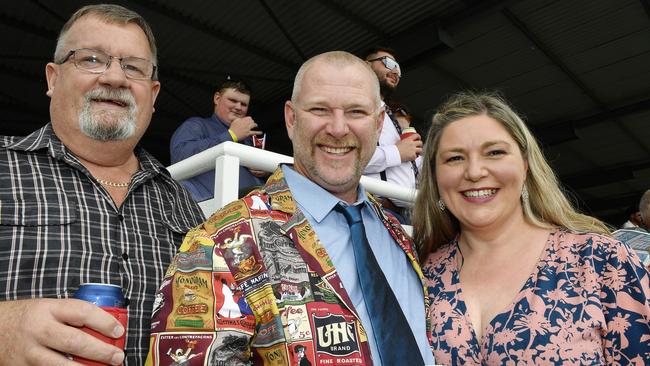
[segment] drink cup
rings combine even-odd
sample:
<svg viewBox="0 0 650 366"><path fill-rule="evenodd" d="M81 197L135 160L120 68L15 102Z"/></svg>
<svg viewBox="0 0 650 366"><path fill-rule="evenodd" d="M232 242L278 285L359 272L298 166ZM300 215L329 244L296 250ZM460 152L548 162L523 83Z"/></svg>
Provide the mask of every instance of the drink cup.
<svg viewBox="0 0 650 366"><path fill-rule="evenodd" d="M122 349L125 347L126 332L128 321L128 311L126 307L126 301L119 286L106 284L92 283L86 283L79 286L79 290L75 293L74 298L84 300L95 304L116 318L123 326L125 330L124 334L118 339L107 337L93 330L86 327L80 329L98 339ZM98 362L84 359L76 356L74 360L79 363L92 366L102 366L106 364Z"/></svg>
<svg viewBox="0 0 650 366"><path fill-rule="evenodd" d="M403 129L402 130L400 137L402 140L408 138L408 137L417 133L415 128L413 127L407 127Z"/></svg>
<svg viewBox="0 0 650 366"><path fill-rule="evenodd" d="M252 135L253 145L254 147L262 149L265 149L265 145L266 135L265 133L261 135Z"/></svg>

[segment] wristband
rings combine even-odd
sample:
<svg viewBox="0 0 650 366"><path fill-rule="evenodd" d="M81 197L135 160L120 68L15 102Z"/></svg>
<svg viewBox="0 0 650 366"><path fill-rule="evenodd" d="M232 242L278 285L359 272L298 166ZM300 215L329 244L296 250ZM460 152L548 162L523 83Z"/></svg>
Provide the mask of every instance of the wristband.
<svg viewBox="0 0 650 366"><path fill-rule="evenodd" d="M231 129L228 129L228 131L230 134L234 142L238 142L238 138L237 137Z"/></svg>

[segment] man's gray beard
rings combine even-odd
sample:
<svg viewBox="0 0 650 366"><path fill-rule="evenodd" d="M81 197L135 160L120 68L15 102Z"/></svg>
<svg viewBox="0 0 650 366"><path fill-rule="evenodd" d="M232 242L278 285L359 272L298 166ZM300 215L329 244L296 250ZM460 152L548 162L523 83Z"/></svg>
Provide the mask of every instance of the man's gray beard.
<svg viewBox="0 0 650 366"><path fill-rule="evenodd" d="M137 107L133 95L125 89L118 89L98 88L87 92L84 96L84 102L82 110L79 115L79 124L81 132L88 137L100 141L120 141L130 138L135 133L136 123ZM126 112L121 112L102 110L98 110L92 111L91 103L93 99L107 99L118 100L127 105L128 109Z"/></svg>

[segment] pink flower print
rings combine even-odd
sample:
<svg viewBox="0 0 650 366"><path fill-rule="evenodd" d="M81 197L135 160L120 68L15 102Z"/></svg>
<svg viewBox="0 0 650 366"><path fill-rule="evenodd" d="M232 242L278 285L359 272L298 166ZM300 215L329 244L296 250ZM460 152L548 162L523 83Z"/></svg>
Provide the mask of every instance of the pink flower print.
<svg viewBox="0 0 650 366"><path fill-rule="evenodd" d="M528 329L531 333L531 338L535 337L536 334L545 334L553 328L550 322L544 315L544 314L536 311L532 311L523 317L521 317L514 322L514 329L520 331Z"/></svg>
<svg viewBox="0 0 650 366"><path fill-rule="evenodd" d="M631 254L629 250L623 245L620 245L616 247L615 255L614 253L615 258L622 262L626 262L630 261Z"/></svg>
<svg viewBox="0 0 650 366"><path fill-rule="evenodd" d="M434 354L435 360L437 364L446 365L450 365L452 364L451 353L447 352L438 352L434 351Z"/></svg>
<svg viewBox="0 0 650 366"><path fill-rule="evenodd" d="M621 348L626 349L629 345L629 343L625 333L630 326L628 319L630 317L629 313L622 316L618 314L608 323L608 327L611 332L620 334L621 340Z"/></svg>
<svg viewBox="0 0 650 366"><path fill-rule="evenodd" d="M563 299L567 297L567 293L563 290L559 288L555 288L555 289L548 291L545 297L546 297L554 303ZM558 284L559 287L562 284Z"/></svg>
<svg viewBox="0 0 650 366"><path fill-rule="evenodd" d="M550 342L545 344L537 346L537 350L539 351L539 357L544 360L553 362L558 361L562 358L559 357L560 345L552 342ZM566 345L566 342L561 342L565 345Z"/></svg>
<svg viewBox="0 0 650 366"><path fill-rule="evenodd" d="M459 321L454 321L451 329L444 331L443 336L446 342L451 345L465 345L469 343L473 336L469 328L461 325Z"/></svg>
<svg viewBox="0 0 650 366"><path fill-rule="evenodd" d="M426 278L425 280L425 284L427 287L431 287L435 288L439 286L440 284L438 277L433 277L429 278Z"/></svg>
<svg viewBox="0 0 650 366"><path fill-rule="evenodd" d="M648 304L647 300L640 302L635 299L627 293L623 292L619 292L616 296L616 304L621 308L627 310L631 312L642 314L648 314ZM647 317L645 319L647 322Z"/></svg>
<svg viewBox="0 0 650 366"><path fill-rule="evenodd" d="M636 357L630 360L630 365L635 366L643 366L646 364L641 356L636 356Z"/></svg>
<svg viewBox="0 0 650 366"><path fill-rule="evenodd" d="M434 319L445 319L452 316L455 306L453 306L448 299L442 298L437 298L430 307L430 311L431 315Z"/></svg>
<svg viewBox="0 0 650 366"><path fill-rule="evenodd" d="M626 282L627 270L620 268L616 268L609 264L606 267L603 278L603 285L608 288L614 291L619 291L625 286Z"/></svg>
<svg viewBox="0 0 650 366"><path fill-rule="evenodd" d="M512 359L516 360L516 363L512 365L520 366L521 365L529 365L533 366L537 365L532 361L536 359L539 361L539 358L536 358L538 351L534 349L527 348L525 349L512 349L508 351L508 353Z"/></svg>
<svg viewBox="0 0 650 366"><path fill-rule="evenodd" d="M503 363L505 355L494 352L490 352L486 360L486 364L489 365L500 365Z"/></svg>
<svg viewBox="0 0 650 366"><path fill-rule="evenodd" d="M571 240L565 242L564 238L557 238L558 242L556 247L557 251L556 254L557 260L556 258L556 263L576 263L580 256L580 254L576 252L576 248L574 244Z"/></svg>
<svg viewBox="0 0 650 366"><path fill-rule="evenodd" d="M515 341L521 341L522 339L518 337L517 336L517 332L511 329L506 329L500 332L499 332L494 335L494 343L497 345L503 345L514 344Z"/></svg>
<svg viewBox="0 0 650 366"><path fill-rule="evenodd" d="M577 271L576 277L574 281L575 282L582 284L583 293L592 293L600 288L600 285L596 279L600 276L595 275L595 269L591 266L585 265L578 268Z"/></svg>

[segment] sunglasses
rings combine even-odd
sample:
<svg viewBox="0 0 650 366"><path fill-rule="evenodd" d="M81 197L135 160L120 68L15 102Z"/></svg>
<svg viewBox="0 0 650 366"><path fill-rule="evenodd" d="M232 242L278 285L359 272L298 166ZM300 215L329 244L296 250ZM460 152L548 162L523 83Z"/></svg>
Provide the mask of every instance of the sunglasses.
<svg viewBox="0 0 650 366"><path fill-rule="evenodd" d="M396 69L396 70L398 77L401 77L401 70L399 64L393 59L387 56L382 56L374 59L366 60L369 62L381 61L387 69L392 71L392 70Z"/></svg>

